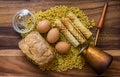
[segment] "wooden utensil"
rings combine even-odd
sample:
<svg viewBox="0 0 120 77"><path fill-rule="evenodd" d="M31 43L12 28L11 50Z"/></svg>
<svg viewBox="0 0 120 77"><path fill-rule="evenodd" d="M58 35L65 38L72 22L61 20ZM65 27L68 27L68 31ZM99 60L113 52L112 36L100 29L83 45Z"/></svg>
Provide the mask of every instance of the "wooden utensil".
<svg viewBox="0 0 120 77"><path fill-rule="evenodd" d="M106 2L103 9L102 14L100 18L99 22L97 26L97 32L95 40L95 47L96 45L99 34L100 31L103 25L103 22L105 17L106 9L107 11L108 2Z"/></svg>

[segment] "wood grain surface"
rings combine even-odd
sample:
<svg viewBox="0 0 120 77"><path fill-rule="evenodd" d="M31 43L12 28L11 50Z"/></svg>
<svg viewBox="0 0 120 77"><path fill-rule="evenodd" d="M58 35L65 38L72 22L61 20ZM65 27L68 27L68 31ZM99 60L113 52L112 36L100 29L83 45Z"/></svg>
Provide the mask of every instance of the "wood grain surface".
<svg viewBox="0 0 120 77"><path fill-rule="evenodd" d="M40 10L44 10L43 11L57 5L65 5L71 7L71 6L76 7L78 7L84 11L85 13L89 18L90 19L94 19L96 24L97 25L100 16L102 12L103 7L105 2L105 0L0 0L0 77L4 77L5 76L10 77L8 76L15 77L34 77L75 77L86 76L84 77L92 76L90 77L97 76L98 76L89 66L85 65L85 66L82 70L74 69L70 70L66 72L59 72L51 71L43 72L39 70L36 66L30 63L29 62L21 52L18 47L18 41L22 40L21 39L20 35L13 30L12 25L12 18L16 12L20 10L25 8L36 12ZM98 40L97 46L113 56L113 61L110 67L101 75L99 76L112 76L119 77L120 75L120 0L108 0L108 7L104 23L103 28L100 33Z"/></svg>

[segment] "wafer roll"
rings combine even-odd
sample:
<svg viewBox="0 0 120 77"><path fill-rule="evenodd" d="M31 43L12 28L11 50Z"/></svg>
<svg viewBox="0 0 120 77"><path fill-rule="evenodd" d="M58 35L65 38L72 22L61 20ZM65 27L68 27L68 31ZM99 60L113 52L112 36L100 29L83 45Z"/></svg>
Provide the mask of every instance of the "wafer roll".
<svg viewBox="0 0 120 77"><path fill-rule="evenodd" d="M77 17L78 16L74 16L76 15L71 12L69 12L67 16L75 25L83 34L87 39L92 35L91 31L85 27Z"/></svg>
<svg viewBox="0 0 120 77"><path fill-rule="evenodd" d="M69 31L62 23L61 21L57 19L56 22L55 22L57 27L59 28L61 32L71 44L75 47L76 47L80 44L76 39Z"/></svg>
<svg viewBox="0 0 120 77"><path fill-rule="evenodd" d="M73 26L71 20L70 22L69 18L62 18L62 22L66 27L73 35L82 45L86 40L83 35L83 38L81 34L79 34L79 33Z"/></svg>

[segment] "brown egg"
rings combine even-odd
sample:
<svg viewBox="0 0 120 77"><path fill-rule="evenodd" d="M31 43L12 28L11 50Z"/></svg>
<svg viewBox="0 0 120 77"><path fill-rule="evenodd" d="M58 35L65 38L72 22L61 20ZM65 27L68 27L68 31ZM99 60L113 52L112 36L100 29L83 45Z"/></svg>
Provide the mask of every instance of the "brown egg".
<svg viewBox="0 0 120 77"><path fill-rule="evenodd" d="M46 20L42 20L44 21L40 21L37 26L37 30L41 33L45 33L49 31L50 27L50 21Z"/></svg>
<svg viewBox="0 0 120 77"><path fill-rule="evenodd" d="M66 42L58 42L55 47L56 50L60 53L67 53L69 51L70 47L70 45Z"/></svg>
<svg viewBox="0 0 120 77"><path fill-rule="evenodd" d="M50 30L47 35L47 41L50 43L55 43L59 38L59 30L56 28L54 28Z"/></svg>

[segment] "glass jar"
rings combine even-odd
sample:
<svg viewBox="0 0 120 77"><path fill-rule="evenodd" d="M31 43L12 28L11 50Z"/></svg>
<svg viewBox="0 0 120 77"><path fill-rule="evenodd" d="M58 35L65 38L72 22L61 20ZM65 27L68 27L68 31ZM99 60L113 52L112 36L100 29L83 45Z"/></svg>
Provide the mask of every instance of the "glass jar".
<svg viewBox="0 0 120 77"><path fill-rule="evenodd" d="M13 27L16 32L21 33L25 33L29 32L34 28L35 24L35 18L33 14L28 10L26 9L24 9L20 11L16 13L17 14L13 17L13 21L12 24L13 22ZM28 25L27 22L29 22L30 19L32 22L32 23Z"/></svg>

